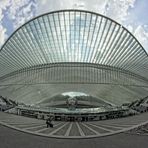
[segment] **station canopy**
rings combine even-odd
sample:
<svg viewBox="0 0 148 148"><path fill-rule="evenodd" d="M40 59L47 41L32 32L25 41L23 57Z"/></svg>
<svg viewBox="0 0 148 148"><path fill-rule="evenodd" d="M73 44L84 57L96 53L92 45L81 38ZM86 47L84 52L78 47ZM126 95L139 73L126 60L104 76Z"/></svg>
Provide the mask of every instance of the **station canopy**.
<svg viewBox="0 0 148 148"><path fill-rule="evenodd" d="M129 102L148 96L148 55L136 38L124 27L115 21L107 17L97 13L81 10L61 10L44 14L29 21L17 29L7 40L0 50L0 95L26 103L34 104L43 100L45 100L55 95L66 92L82 92L96 97L107 102L118 105L124 103Z"/></svg>

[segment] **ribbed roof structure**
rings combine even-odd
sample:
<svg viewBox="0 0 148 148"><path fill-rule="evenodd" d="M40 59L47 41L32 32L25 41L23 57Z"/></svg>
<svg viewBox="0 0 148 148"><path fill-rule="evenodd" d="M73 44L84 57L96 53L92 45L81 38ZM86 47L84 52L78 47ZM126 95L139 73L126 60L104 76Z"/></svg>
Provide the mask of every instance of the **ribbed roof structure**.
<svg viewBox="0 0 148 148"><path fill-rule="evenodd" d="M9 38L0 50L0 79L1 85L34 84L45 84L43 83L52 84L64 83L85 84L113 84L148 87L148 55L136 38L124 27L108 17L92 12L81 10L60 10L41 15L29 21L16 30ZM23 79L18 76L22 75ZM146 92L144 91L144 97Z"/></svg>

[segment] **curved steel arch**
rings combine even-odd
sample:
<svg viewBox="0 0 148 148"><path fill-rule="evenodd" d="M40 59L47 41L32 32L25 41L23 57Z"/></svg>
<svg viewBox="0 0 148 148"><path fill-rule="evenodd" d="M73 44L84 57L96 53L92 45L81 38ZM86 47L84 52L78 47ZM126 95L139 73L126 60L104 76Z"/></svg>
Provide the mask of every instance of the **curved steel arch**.
<svg viewBox="0 0 148 148"><path fill-rule="evenodd" d="M1 70L0 77L21 69L32 67L32 66L52 63L67 62L73 62L92 63L106 65L122 69L136 74L148 79L148 55L142 46L134 36L124 27L118 23L111 19L107 17L97 13L88 11L80 10L73 10L62 10L50 12L37 17L27 22L19 28L10 36L6 42L2 47L0 51L0 72Z"/></svg>
<svg viewBox="0 0 148 148"><path fill-rule="evenodd" d="M16 29L10 36L3 45L0 50L1 51L5 45L9 40L17 31L30 22L34 20L39 18L40 17L50 14L60 12L74 11L83 12L90 13L101 16L109 20L110 20L118 25L122 26L129 34L130 32L130 35L134 37L138 43L142 48L147 55L148 57L148 54L141 44L129 30L122 25L116 21L108 17L98 13L91 11L86 10L72 9L65 9L63 10L58 10L45 13L35 17L31 19L25 23L21 26Z"/></svg>

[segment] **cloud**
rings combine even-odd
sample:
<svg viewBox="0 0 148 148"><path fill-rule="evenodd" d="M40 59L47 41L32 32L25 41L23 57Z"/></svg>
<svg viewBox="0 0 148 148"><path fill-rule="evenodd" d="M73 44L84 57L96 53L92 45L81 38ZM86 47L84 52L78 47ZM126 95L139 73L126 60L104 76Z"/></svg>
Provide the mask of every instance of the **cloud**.
<svg viewBox="0 0 148 148"><path fill-rule="evenodd" d="M61 94L65 96L66 95L72 96L70 97L79 96L86 96L88 95L82 92L66 92Z"/></svg>
<svg viewBox="0 0 148 148"><path fill-rule="evenodd" d="M88 0L44 0L42 1L37 1L37 13L38 15L44 13L51 11L62 9L83 9L93 11L98 11L96 12L100 11L102 14L104 11L105 6L108 1L109 0L90 0L92 1Z"/></svg>
<svg viewBox="0 0 148 148"><path fill-rule="evenodd" d="M10 20L12 20L13 25L14 29L18 28L20 26L25 23L25 22L29 20L33 17L34 17L35 13L36 5L35 1L31 0L14 0L16 1L12 0L14 1L11 0L10 2L11 6L8 10L8 12Z"/></svg>
<svg viewBox="0 0 148 148"><path fill-rule="evenodd" d="M37 0L37 15L38 15L48 12L56 10L63 9L72 8L74 3L74 0L45 0L41 1L43 0L39 0L38 2ZM75 0L75 1L79 1L77 0Z"/></svg>
<svg viewBox="0 0 148 148"><path fill-rule="evenodd" d="M91 11L94 11L103 14L108 15L106 16L110 17L119 22L126 20L128 14L129 14L128 10L133 7L134 7L135 0L90 0L92 1L88 0L44 0L42 1L37 1L37 14L40 14L55 10L64 9L68 9L72 8L77 9L83 9Z"/></svg>
<svg viewBox="0 0 148 148"><path fill-rule="evenodd" d="M2 45L7 37L6 33L6 29L3 25L3 20L4 16L3 11L6 10L9 5L9 1L7 0L1 0L0 3L0 47Z"/></svg>
<svg viewBox="0 0 148 148"><path fill-rule="evenodd" d="M33 17L34 17L35 13L36 6L36 2L35 1L37 0L1 0L0 3L0 46L2 45L8 36L7 35L7 29L3 24L4 14L7 14L9 18L9 21L14 25L12 26L14 30L20 26Z"/></svg>
<svg viewBox="0 0 148 148"><path fill-rule="evenodd" d="M0 25L0 46L3 44L7 36L6 33L6 28L2 27L2 25Z"/></svg>
<svg viewBox="0 0 148 148"><path fill-rule="evenodd" d="M117 22L122 23L126 20L128 15L129 15L129 12L130 8L133 8L135 3L135 0L108 0L108 2L106 6L105 15L112 18L117 21Z"/></svg>
<svg viewBox="0 0 148 148"><path fill-rule="evenodd" d="M146 25L142 26L140 25L135 29L134 34L135 36L143 46L146 50L148 53L148 30L147 32L148 26Z"/></svg>

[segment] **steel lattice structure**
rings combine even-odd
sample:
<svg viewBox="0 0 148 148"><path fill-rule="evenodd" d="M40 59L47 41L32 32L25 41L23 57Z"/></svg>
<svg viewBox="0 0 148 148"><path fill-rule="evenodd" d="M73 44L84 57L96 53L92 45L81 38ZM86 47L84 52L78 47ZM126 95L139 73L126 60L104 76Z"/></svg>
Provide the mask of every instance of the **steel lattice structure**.
<svg viewBox="0 0 148 148"><path fill-rule="evenodd" d="M13 33L2 47L0 51L0 85L3 86L19 85L48 84L102 84L138 87L145 88L143 97L146 94L148 85L148 55L136 38L124 27L108 17L92 12L81 10L60 10L41 15L24 24Z"/></svg>

